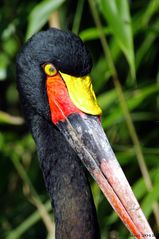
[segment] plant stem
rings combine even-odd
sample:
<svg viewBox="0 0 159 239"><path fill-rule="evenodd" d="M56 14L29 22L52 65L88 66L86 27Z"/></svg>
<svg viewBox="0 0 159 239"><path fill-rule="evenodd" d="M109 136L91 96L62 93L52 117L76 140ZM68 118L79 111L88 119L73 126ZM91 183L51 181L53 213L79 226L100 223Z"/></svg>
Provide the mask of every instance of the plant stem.
<svg viewBox="0 0 159 239"><path fill-rule="evenodd" d="M84 3L84 0L78 0L76 11L73 24L72 31L73 32L76 34L78 34L81 20Z"/></svg>
<svg viewBox="0 0 159 239"><path fill-rule="evenodd" d="M126 100L118 76L113 60L111 54L106 38L104 34L103 29L97 9L97 8L94 1L88 0L92 13L96 26L99 32L100 39L106 59L107 59L108 63L111 73L114 85L118 96L119 102L125 118L128 130L132 140L136 154L137 160L146 185L148 191L151 191L153 186L152 187L152 182L145 162L143 154L138 136L130 114ZM157 202L153 202L153 210L157 226L159 229L159 207Z"/></svg>
<svg viewBox="0 0 159 239"><path fill-rule="evenodd" d="M19 238L31 227L41 219L41 216L39 211L37 209L36 211L21 223L18 227L13 230L9 232L8 237L7 235L6 239L15 239ZM48 201L44 204L44 206L48 212L49 211L52 209L50 201Z"/></svg>
<svg viewBox="0 0 159 239"><path fill-rule="evenodd" d="M45 226L46 226L48 233L52 234L53 235L54 233L53 224L52 220L45 207L41 201L40 197L39 196L33 186L23 166L13 153L12 161L19 175L22 179L25 185L29 188L30 192L30 195L28 195L28 199L35 205L39 212L39 214L40 214Z"/></svg>
<svg viewBox="0 0 159 239"><path fill-rule="evenodd" d="M48 21L49 27L54 27L60 29L60 20L59 11L57 10L58 11L54 11L51 16L50 16Z"/></svg>

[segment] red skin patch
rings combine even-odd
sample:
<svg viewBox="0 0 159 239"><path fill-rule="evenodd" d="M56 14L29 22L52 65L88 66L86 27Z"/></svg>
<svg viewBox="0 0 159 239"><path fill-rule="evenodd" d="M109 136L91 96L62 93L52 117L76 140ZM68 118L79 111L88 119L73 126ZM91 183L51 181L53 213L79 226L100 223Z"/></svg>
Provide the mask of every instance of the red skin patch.
<svg viewBox="0 0 159 239"><path fill-rule="evenodd" d="M70 114L75 113L81 113L81 112L72 102L69 97L67 89L65 84L59 73L54 76L47 76L46 85L47 92L48 98L51 114L51 118L53 123L56 124L60 121L64 121Z"/></svg>

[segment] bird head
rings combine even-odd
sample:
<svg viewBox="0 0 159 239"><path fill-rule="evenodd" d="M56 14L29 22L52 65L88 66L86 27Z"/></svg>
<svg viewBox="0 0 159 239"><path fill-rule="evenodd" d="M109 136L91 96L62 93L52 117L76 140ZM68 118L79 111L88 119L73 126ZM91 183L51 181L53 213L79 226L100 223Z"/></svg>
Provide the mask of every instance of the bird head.
<svg viewBox="0 0 159 239"><path fill-rule="evenodd" d="M71 146L98 184L110 203L126 226L135 237L139 238L143 238L145 234L152 233L151 229L144 215L114 154L107 138L100 123L100 117L102 112L97 102L95 94L92 86L91 79L89 75L92 67L92 61L89 53L81 39L72 33L53 28L46 31L35 34L24 46L17 58L17 83L25 114L27 119L31 121L33 115L38 114L55 127L57 127L63 136Z"/></svg>
<svg viewBox="0 0 159 239"><path fill-rule="evenodd" d="M27 106L25 108L26 112L29 107L29 113L33 108L34 112L38 113L44 117L48 120L50 119L50 108L48 102L48 98L46 88L46 81L49 74L46 70L50 71L48 70L48 64L52 64L57 73L61 72L69 75L77 77L81 77L86 75L90 73L92 66L92 61L89 53L80 38L74 34L70 32L66 32L56 29L51 28L51 29L34 35L24 46L22 50L17 57L17 74L18 88L22 100ZM26 115L28 118L28 111Z"/></svg>

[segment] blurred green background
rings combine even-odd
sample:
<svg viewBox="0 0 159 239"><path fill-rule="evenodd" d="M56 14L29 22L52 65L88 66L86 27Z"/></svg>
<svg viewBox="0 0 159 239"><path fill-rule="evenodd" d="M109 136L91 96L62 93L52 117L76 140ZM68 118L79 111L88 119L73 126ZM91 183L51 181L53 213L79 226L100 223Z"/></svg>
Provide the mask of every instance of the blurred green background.
<svg viewBox="0 0 159 239"><path fill-rule="evenodd" d="M22 44L34 33L42 29L46 29L50 26L59 27L65 30L69 29L79 35L83 40L92 54L94 65L91 75L92 75L94 88L103 111L102 123L113 148L122 167L156 235L159 235L159 142L159 49L159 0L153 0L129 0L90 0L86 1L82 0L75 1L71 0L47 0L43 1L3 0L0 9L0 139L0 239L13 239L26 238L35 239L54 238L54 221L51 208L39 167L35 145L22 116L16 85L15 61L17 52L21 49ZM90 178L99 221L102 239L107 238L111 239L132 237L113 211L96 184Z"/></svg>

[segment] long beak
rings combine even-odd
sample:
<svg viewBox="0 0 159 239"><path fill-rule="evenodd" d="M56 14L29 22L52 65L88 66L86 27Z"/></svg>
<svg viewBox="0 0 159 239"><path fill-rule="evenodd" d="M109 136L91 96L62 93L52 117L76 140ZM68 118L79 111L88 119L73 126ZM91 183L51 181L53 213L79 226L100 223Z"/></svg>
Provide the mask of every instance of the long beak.
<svg viewBox="0 0 159 239"><path fill-rule="evenodd" d="M126 226L135 238L145 238L145 235L154 235L139 205L124 174L114 154L106 136L102 128L100 121L98 117L94 116L87 115L82 113L83 114L73 114L69 116L64 122L58 122L57 126L72 147L76 152L81 160L98 184L112 206Z"/></svg>

